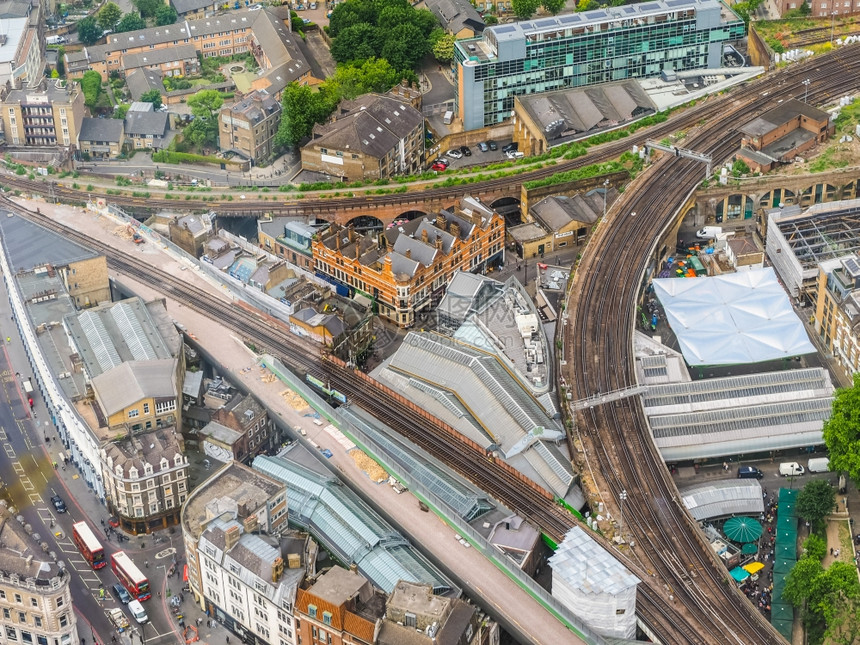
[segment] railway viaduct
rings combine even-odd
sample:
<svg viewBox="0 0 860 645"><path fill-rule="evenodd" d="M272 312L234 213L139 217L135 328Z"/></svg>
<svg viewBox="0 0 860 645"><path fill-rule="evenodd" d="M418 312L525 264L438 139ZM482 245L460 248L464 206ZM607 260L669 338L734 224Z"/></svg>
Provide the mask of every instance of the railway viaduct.
<svg viewBox="0 0 860 645"><path fill-rule="evenodd" d="M817 203L857 198L860 185L860 167L851 167L826 172L810 174L777 174L745 179L730 179L727 186L717 185L697 191L691 211L694 215L694 223L697 227L715 222L736 219L751 219L760 207L776 207L781 203L785 205L798 204L804 207Z"/></svg>

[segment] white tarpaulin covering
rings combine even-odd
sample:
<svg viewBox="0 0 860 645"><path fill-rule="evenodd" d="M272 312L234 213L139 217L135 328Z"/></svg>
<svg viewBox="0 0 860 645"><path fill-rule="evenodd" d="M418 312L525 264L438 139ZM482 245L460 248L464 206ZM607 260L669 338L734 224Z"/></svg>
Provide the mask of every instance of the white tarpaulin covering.
<svg viewBox="0 0 860 645"><path fill-rule="evenodd" d="M666 313L667 321L676 335L682 352L689 365L724 365L754 363L816 352L808 338L802 322L794 313L787 295L780 285L772 268L760 269L714 277L657 279L653 281L655 292Z"/></svg>

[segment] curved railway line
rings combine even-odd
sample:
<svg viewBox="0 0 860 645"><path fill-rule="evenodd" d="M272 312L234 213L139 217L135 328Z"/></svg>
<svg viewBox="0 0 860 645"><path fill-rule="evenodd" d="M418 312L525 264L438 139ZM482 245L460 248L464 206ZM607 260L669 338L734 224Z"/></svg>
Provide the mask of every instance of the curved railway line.
<svg viewBox="0 0 860 645"><path fill-rule="evenodd" d="M733 586L676 497L677 491L651 440L640 403L626 399L578 413L578 426L598 463L610 507L622 488L628 491L626 532L636 543L629 556L619 555L642 580L638 598L638 615L666 643L748 643L758 645L782 643L782 639ZM635 381L631 348L636 298L653 244L703 177L703 168L688 160L667 157L652 166L622 196L589 245L573 282L566 356L570 357L567 379L577 399L630 386ZM10 209L106 255L112 269L151 281L156 287L282 358L289 367L324 377L357 404L369 410L498 499L530 519L557 543L575 522L547 493L484 453L441 423L385 388L333 359L321 360L285 328L240 307L209 298L179 279L4 199ZM646 133L656 139L684 127L693 127L683 145L713 155L715 162L728 156L738 143L735 127L775 104L777 94L785 98L803 93L802 79L810 78L809 95L817 104L847 92L860 83L854 71L860 61L860 46L850 46L801 65L790 66L767 79L696 107ZM632 137L599 147L589 156L519 176L474 185L530 180L618 155L639 139ZM414 204L421 198L462 195L463 187L429 189L421 193L343 200L346 205L391 203ZM42 194L47 190L42 182L4 178L3 183ZM320 200L285 205L301 211L312 205L330 208L342 200ZM246 202L240 208L272 211L273 202ZM153 207L177 206L177 200L162 200ZM218 202L205 202L205 208L219 208ZM80 201L81 191L71 191L74 201ZM132 205L110 196L121 205ZM55 195L64 198L57 185Z"/></svg>
<svg viewBox="0 0 860 645"><path fill-rule="evenodd" d="M590 449L590 458L596 461L602 481L596 482L612 507L623 489L626 493L627 531L635 540L634 554L666 584L673 603L682 604L698 621L697 643L780 643L782 639L729 580L725 569L716 559L676 494L677 490L651 438L640 401L625 399L578 413L577 425ZM576 399L587 398L596 392L622 389L636 383L632 345L637 302L656 243L703 178L700 164L671 156L659 161L633 183L612 208L611 216L590 244L576 275L568 304L570 320L566 356L572 357L566 376ZM774 99L760 96L748 104L731 106L705 126L689 133L684 145L712 156L715 165L728 158L741 142L737 126L745 122L751 109L758 110ZM809 77L811 101L817 105L853 89L845 84L859 82L850 73L860 60L860 47L836 51L831 58L795 69L792 79Z"/></svg>

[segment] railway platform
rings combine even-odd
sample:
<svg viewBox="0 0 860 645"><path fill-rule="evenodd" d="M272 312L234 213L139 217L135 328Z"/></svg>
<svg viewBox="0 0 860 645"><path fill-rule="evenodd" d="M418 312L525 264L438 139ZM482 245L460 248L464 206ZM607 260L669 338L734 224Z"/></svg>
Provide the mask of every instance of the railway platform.
<svg viewBox="0 0 860 645"><path fill-rule="evenodd" d="M389 485L372 483L333 436L291 408L282 395L285 388L279 381L264 382L255 357L237 336L214 321L186 307L172 298L128 276L119 276L110 270L111 279L145 299L164 298L171 318L182 324L200 346L222 364L230 366L230 378L240 383L291 427L302 426L308 435L300 439L308 445L311 440L322 450L330 450L333 456L326 461L341 479L347 479L364 497L372 500L374 505L464 589L466 593L511 631L519 642L551 645L585 643L557 620L534 599L476 551L461 546L454 537L455 531L434 515L420 511L417 500L404 504L404 496L396 494ZM130 254L144 253L153 266L183 277L214 297L229 300L227 293L174 259L155 244L138 245L115 234L119 223L110 218L78 208L16 199L21 204L33 210L38 207L46 215ZM216 632L227 633L222 627Z"/></svg>

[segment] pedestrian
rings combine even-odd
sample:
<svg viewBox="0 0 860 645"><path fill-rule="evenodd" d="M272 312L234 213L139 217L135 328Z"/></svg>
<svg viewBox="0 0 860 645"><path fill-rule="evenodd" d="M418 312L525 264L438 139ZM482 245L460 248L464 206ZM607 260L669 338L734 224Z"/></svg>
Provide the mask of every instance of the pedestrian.
<svg viewBox="0 0 860 645"><path fill-rule="evenodd" d="M831 546L830 551L830 555L832 556L834 552L834 550Z"/></svg>
<svg viewBox="0 0 860 645"><path fill-rule="evenodd" d="M195 620L197 620L197 624L199 627L203 621L202 617L199 617Z"/></svg>
<svg viewBox="0 0 860 645"><path fill-rule="evenodd" d="M226 641L227 645L229 645L230 641L230 640L229 636L226 636Z"/></svg>
<svg viewBox="0 0 860 645"><path fill-rule="evenodd" d="M145 560L145 568L148 568L149 564L148 560Z"/></svg>
<svg viewBox="0 0 860 645"><path fill-rule="evenodd" d="M838 558L841 550L837 549L834 552L834 557Z"/></svg>

